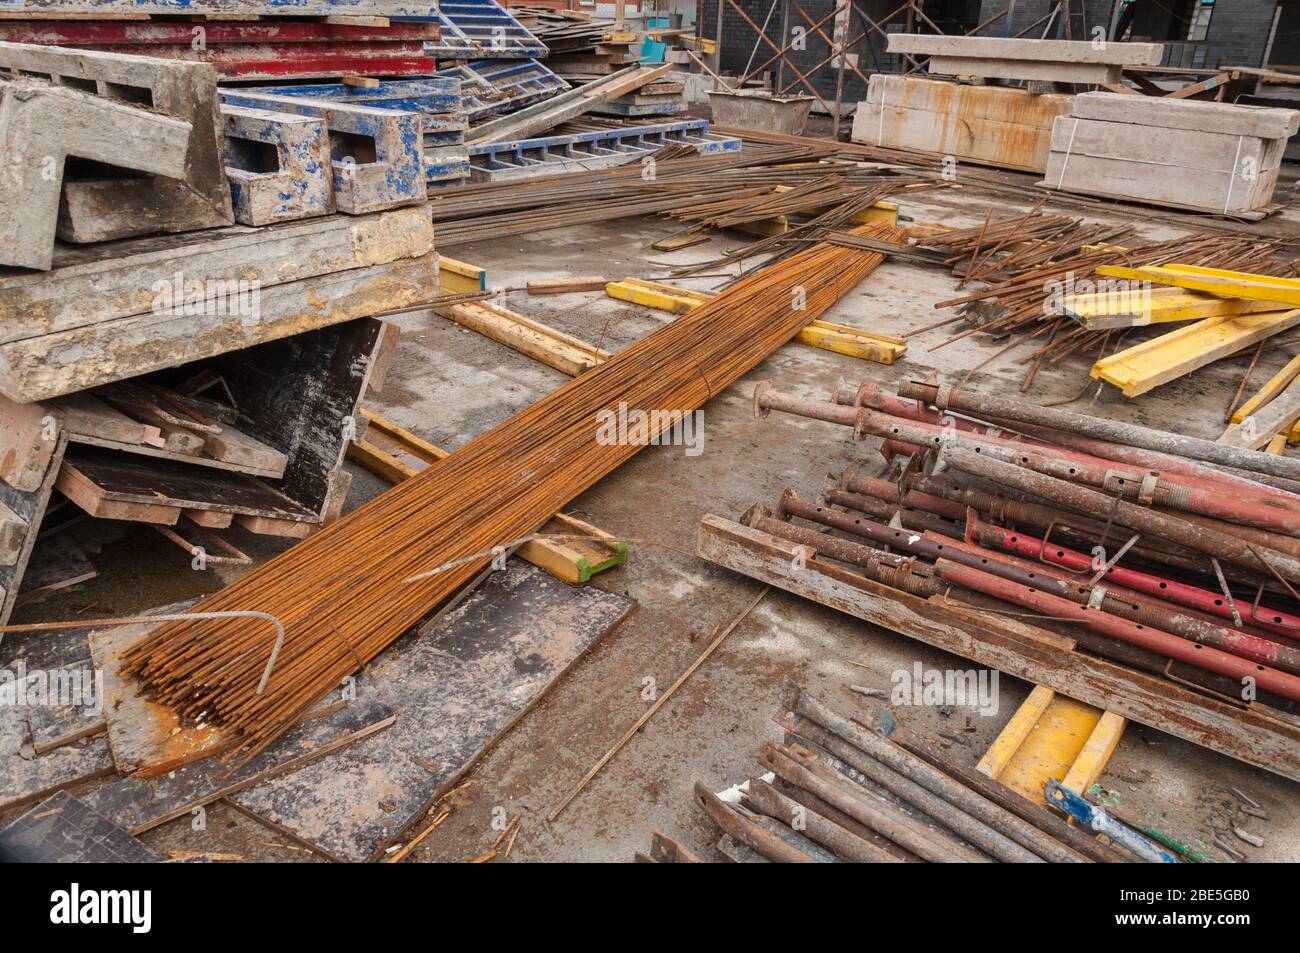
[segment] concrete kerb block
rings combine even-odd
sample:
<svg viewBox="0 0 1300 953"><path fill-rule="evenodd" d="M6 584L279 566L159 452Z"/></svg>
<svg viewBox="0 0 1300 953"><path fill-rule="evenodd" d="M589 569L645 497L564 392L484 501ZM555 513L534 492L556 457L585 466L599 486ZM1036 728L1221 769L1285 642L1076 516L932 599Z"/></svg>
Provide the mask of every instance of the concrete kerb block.
<svg viewBox="0 0 1300 953"><path fill-rule="evenodd" d="M423 118L419 113L380 109L358 105L316 101L289 96L253 93L230 89L221 91L226 104L313 117L324 120L328 125L335 201L338 210L350 214L361 214L424 201L426 192L423 150Z"/></svg>
<svg viewBox="0 0 1300 953"><path fill-rule="evenodd" d="M215 69L211 65L98 51L0 42L0 71L49 78L52 84L89 91L189 123L190 133L185 168L179 177L115 178L66 181L57 235L67 242L90 243L161 232L172 233L234 224L229 185L226 178ZM67 126L79 136L89 138L92 127ZM110 159L108 165L122 166Z"/></svg>
<svg viewBox="0 0 1300 953"><path fill-rule="evenodd" d="M73 156L161 176L183 176L191 137L191 124L88 93L33 81L0 81L0 264L43 270L51 269L66 158Z"/></svg>
<svg viewBox="0 0 1300 953"><path fill-rule="evenodd" d="M323 215L334 211L333 181L330 166L328 130L325 121L318 118L226 105L221 109L225 131L225 162L232 193L236 220L243 225L256 226ZM269 146L275 150L274 166L265 160L266 152L258 146Z"/></svg>
<svg viewBox="0 0 1300 953"><path fill-rule="evenodd" d="M1132 42L1093 42L1089 40L1057 40L976 36L949 36L913 34L889 34L887 51L892 54L901 54L1014 61L1036 61L1061 65L1072 64L1096 64L1118 66L1160 65L1163 54L1163 44Z"/></svg>

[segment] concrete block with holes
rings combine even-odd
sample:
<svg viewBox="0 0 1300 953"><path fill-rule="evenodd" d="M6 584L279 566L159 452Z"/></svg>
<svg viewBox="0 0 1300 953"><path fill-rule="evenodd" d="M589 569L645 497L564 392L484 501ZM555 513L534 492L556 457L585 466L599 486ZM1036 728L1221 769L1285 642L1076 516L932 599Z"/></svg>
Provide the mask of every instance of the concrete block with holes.
<svg viewBox="0 0 1300 953"><path fill-rule="evenodd" d="M104 163L153 175L179 177L185 173L191 128L188 123L96 95L35 80L0 81L0 243L0 264L40 270L51 268L65 169L69 157Z"/></svg>
<svg viewBox="0 0 1300 953"><path fill-rule="evenodd" d="M241 224L255 226L313 217L334 211L328 131L324 119L229 105L222 108L225 139L225 158L236 219Z"/></svg>
<svg viewBox="0 0 1300 953"><path fill-rule="evenodd" d="M120 171L130 165L103 159L103 164L66 177L58 228L58 237L69 242L88 243L162 232L171 233L234 224L233 211L225 172L215 69L206 64L106 52L15 43L0 43L0 76L44 78L52 85L76 89L190 124L184 170L177 176L135 176ZM81 126L64 119L70 138L93 138L95 126Z"/></svg>
<svg viewBox="0 0 1300 953"><path fill-rule="evenodd" d="M426 200L423 118L419 113L315 100L309 98L226 89L222 91L223 101L228 105L299 115L323 120L328 125L335 206L341 213L360 214L421 202Z"/></svg>

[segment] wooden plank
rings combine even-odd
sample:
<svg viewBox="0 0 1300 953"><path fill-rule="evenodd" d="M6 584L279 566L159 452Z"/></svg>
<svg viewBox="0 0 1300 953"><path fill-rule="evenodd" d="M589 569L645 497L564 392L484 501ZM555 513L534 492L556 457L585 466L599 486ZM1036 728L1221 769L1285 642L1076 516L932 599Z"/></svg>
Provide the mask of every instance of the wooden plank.
<svg viewBox="0 0 1300 953"><path fill-rule="evenodd" d="M1075 651L1074 642L1013 618L918 597L878 584L818 559L799 559L802 547L711 514L701 519L697 552L703 558L879 626L1031 682L1293 780L1300 780L1300 727L1256 705L1244 709L1170 681ZM804 571L791 571L797 559Z"/></svg>
<svg viewBox="0 0 1300 953"><path fill-rule="evenodd" d="M175 525L181 512L178 507L144 501L108 500L102 488L84 474L74 465L65 460L58 477L56 488L89 515L97 518L144 522L165 525Z"/></svg>
<svg viewBox="0 0 1300 953"><path fill-rule="evenodd" d="M1285 390L1300 374L1300 355L1294 357L1265 383L1261 389L1244 402L1231 416L1231 423L1240 423L1245 417L1250 416Z"/></svg>
<svg viewBox="0 0 1300 953"><path fill-rule="evenodd" d="M1209 318L1133 346L1096 362L1090 376L1104 380L1120 388L1126 397L1134 397L1243 349L1300 323L1300 309L1287 311L1266 311L1248 315Z"/></svg>
<svg viewBox="0 0 1300 953"><path fill-rule="evenodd" d="M146 313L174 283L178 271L185 282L254 282L264 295L274 286L429 254L434 246L430 212L423 206L360 216L336 215L257 228L239 226L85 246L58 246L52 272L36 274L18 269L0 269L0 344L32 337L56 334Z"/></svg>
<svg viewBox="0 0 1300 953"><path fill-rule="evenodd" d="M65 455L68 443L66 432L59 425L54 434L54 446L45 471L38 485L30 491L19 490L0 478L0 503L4 508L4 523L6 544L0 564L0 624L7 624L20 591L21 583L33 550L41 523Z"/></svg>
<svg viewBox="0 0 1300 953"><path fill-rule="evenodd" d="M0 851L8 862L39 863L156 863L162 860L161 855L137 841L126 831L66 792L59 792L32 809L0 832Z"/></svg>
<svg viewBox="0 0 1300 953"><path fill-rule="evenodd" d="M527 282L526 288L529 295L543 295L598 291L604 290L607 280L600 276L580 276L574 277L534 280Z"/></svg>
<svg viewBox="0 0 1300 953"><path fill-rule="evenodd" d="M260 320L250 325L237 314L202 314L178 318L152 312L0 345L0 393L20 402L43 400L167 367L173 367L387 311L426 303L437 296L437 282L432 254L369 267L362 267L260 290Z"/></svg>
<svg viewBox="0 0 1300 953"><path fill-rule="evenodd" d="M1123 288L1109 291L1065 296L1056 306L1056 310L1092 330L1144 326L1151 324L1183 322L1213 317L1234 316L1269 310L1278 310L1285 307L1277 303L1231 299L1169 287L1131 289Z"/></svg>
<svg viewBox="0 0 1300 953"><path fill-rule="evenodd" d="M1274 435L1287 432L1300 420L1300 380L1293 379L1272 401L1228 427L1216 442L1244 448L1259 449L1267 445Z"/></svg>
<svg viewBox="0 0 1300 953"><path fill-rule="evenodd" d="M1148 266L1136 268L1112 265L1099 266L1096 270L1097 275L1140 281L1149 281L1222 296L1263 301L1280 302L1279 306L1300 306L1300 281L1296 280L1175 264L1167 266Z"/></svg>
<svg viewBox="0 0 1300 953"><path fill-rule="evenodd" d="M283 477L287 463L287 456L259 440L228 425L223 425L221 433L206 435L203 448L214 458L220 461L258 470L275 478Z"/></svg>
<svg viewBox="0 0 1300 953"><path fill-rule="evenodd" d="M91 448L77 447L66 456L58 487L66 494L65 485L91 504L105 501L188 509L204 509L289 520L310 521L314 516L272 487L242 474L207 471L163 461L154 462Z"/></svg>
<svg viewBox="0 0 1300 953"><path fill-rule="evenodd" d="M232 524L234 515L228 512L219 512L207 510L183 510L182 515L191 522L202 527L215 529L226 528Z"/></svg>
<svg viewBox="0 0 1300 953"><path fill-rule="evenodd" d="M19 404L0 397L0 479L19 492L32 492L40 486L55 454L58 445L57 436L61 428L47 409L37 404Z"/></svg>
<svg viewBox="0 0 1300 953"><path fill-rule="evenodd" d="M38 756L24 749L27 742L26 718L27 706L0 704L0 759L6 767L0 774L0 811L9 810L37 802L60 790L85 781L114 774L114 764L105 737L92 738L87 744L62 746Z"/></svg>
<svg viewBox="0 0 1300 953"><path fill-rule="evenodd" d="M407 635L378 657L367 670L380 699L401 712L395 727L330 757L247 790L228 799L237 807L335 861L372 861L426 815L430 806L457 782L566 672L632 610L632 600L589 587L574 589L533 568L513 561L507 570L493 574L483 586L429 630Z"/></svg>
<svg viewBox="0 0 1300 953"><path fill-rule="evenodd" d="M580 535L590 538L581 540L540 539L530 541L516 550L516 555L572 585L586 583L593 575L626 562L627 546L599 528L569 515L557 513L539 532L560 535ZM392 483L398 483L421 472L447 456L448 452L373 412L362 410L362 414L369 425L361 442L352 442L348 456L370 471Z"/></svg>
<svg viewBox="0 0 1300 953"><path fill-rule="evenodd" d="M891 364L906 352L906 343L902 338L877 334L849 326L816 319L795 338L801 343L821 349L883 364Z"/></svg>
<svg viewBox="0 0 1300 953"><path fill-rule="evenodd" d="M503 307L482 302L456 305L438 312L459 324L518 351L538 361L572 376L577 376L608 359L611 354L588 343Z"/></svg>
<svg viewBox="0 0 1300 953"><path fill-rule="evenodd" d="M251 516L243 514L238 514L233 517L236 524L255 534L300 539L306 538L317 528L317 524L310 522L278 519L262 516Z"/></svg>

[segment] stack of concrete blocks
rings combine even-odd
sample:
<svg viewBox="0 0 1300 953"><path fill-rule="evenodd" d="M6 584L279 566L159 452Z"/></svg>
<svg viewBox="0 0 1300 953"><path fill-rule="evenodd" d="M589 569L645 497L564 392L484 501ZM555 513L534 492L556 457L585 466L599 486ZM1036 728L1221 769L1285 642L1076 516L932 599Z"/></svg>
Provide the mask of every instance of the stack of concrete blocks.
<svg viewBox="0 0 1300 953"><path fill-rule="evenodd" d="M1070 96L1054 93L1035 95L1018 88L968 85L893 74L875 74L870 77L867 99L857 107L851 134L852 141L864 144L947 156L959 161L1041 173L1047 166L1053 121L1068 111Z"/></svg>
<svg viewBox="0 0 1300 953"><path fill-rule="evenodd" d="M1258 217L1270 206L1287 140L1300 130L1300 111L1285 109L1096 92L1075 96L1070 113L1055 120L1044 184L1053 189L1219 214Z"/></svg>
<svg viewBox="0 0 1300 953"><path fill-rule="evenodd" d="M464 144L469 119L464 111L459 78L429 77L381 82L370 88L331 84L223 89L223 101L228 105L292 113L324 120L330 132L334 185L338 210L353 213L425 198L426 187L464 181L469 175L469 158Z"/></svg>
<svg viewBox="0 0 1300 953"><path fill-rule="evenodd" d="M1161 63L1163 49L1162 44L1055 40L969 36L890 34L888 53L906 54L915 59L928 58L928 72L932 74L986 80L1018 80L1039 82L1107 85L1119 83L1125 66L1155 66Z"/></svg>

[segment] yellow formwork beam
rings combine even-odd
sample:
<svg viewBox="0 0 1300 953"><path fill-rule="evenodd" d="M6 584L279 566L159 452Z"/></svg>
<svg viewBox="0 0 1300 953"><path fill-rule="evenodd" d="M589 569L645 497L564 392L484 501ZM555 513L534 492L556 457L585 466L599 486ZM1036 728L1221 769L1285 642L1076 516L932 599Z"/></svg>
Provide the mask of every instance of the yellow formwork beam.
<svg viewBox="0 0 1300 953"><path fill-rule="evenodd" d="M1243 316L1208 318L1121 351L1094 364L1090 375L1118 386L1126 397L1135 397L1300 323L1300 309L1283 311L1267 311Z"/></svg>
<svg viewBox="0 0 1300 953"><path fill-rule="evenodd" d="M440 313L461 325L520 352L542 363L575 377L608 359L610 354L584 341L505 308L484 302L455 305L439 309Z"/></svg>
<svg viewBox="0 0 1300 953"><path fill-rule="evenodd" d="M1140 288L1119 289L1066 296L1057 305L1058 311L1091 330L1145 326L1150 324L1183 322L1221 316L1234 316L1268 310L1276 310L1275 303L1227 298L1172 287Z"/></svg>
<svg viewBox="0 0 1300 953"><path fill-rule="evenodd" d="M1106 277L1121 278L1133 281L1145 281L1228 297L1277 302L1279 307L1300 307L1300 280L1176 264L1161 266L1149 266L1133 267L1110 265L1097 266L1096 273Z"/></svg>
<svg viewBox="0 0 1300 953"><path fill-rule="evenodd" d="M980 760L977 769L1037 803L1045 803L1044 785L1050 777L1081 793L1095 783L1111 757L1126 725L1122 717L1066 697L1042 686L1036 686Z"/></svg>
<svg viewBox="0 0 1300 953"><path fill-rule="evenodd" d="M846 325L817 320L798 335L797 340L810 346L884 364L891 364L906 352L906 343L903 338L873 333ZM645 280L629 278L606 285L606 293L611 297L676 314L683 314L713 298L711 294Z"/></svg>
<svg viewBox="0 0 1300 953"><path fill-rule="evenodd" d="M621 281L611 282L606 285L606 293L609 297L676 314L685 314L695 307L708 301L712 295L670 285L633 278L628 278Z"/></svg>
<svg viewBox="0 0 1300 953"><path fill-rule="evenodd" d="M906 352L906 342L902 338L871 333L850 326L817 320L798 334L797 341L821 349L883 364L891 364Z"/></svg>
<svg viewBox="0 0 1300 953"><path fill-rule="evenodd" d="M1232 415L1231 423L1241 423L1244 418L1255 413L1259 409L1273 399L1290 385L1300 373L1300 355L1291 359L1287 365L1270 378L1261 389L1238 408Z"/></svg>
<svg viewBox="0 0 1300 953"><path fill-rule="evenodd" d="M487 290L487 270L478 266L439 255L439 266L440 286L442 294L456 294L473 293Z"/></svg>

